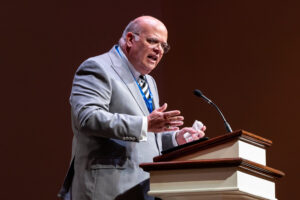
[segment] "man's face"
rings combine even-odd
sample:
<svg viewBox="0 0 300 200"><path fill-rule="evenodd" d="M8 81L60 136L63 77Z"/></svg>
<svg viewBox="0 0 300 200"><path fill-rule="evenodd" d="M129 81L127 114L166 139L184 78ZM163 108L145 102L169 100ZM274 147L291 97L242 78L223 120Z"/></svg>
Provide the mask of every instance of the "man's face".
<svg viewBox="0 0 300 200"><path fill-rule="evenodd" d="M142 31L139 33L133 33L129 32L127 35L127 43L129 40L130 49L128 52L128 60L132 63L136 70L142 74L148 74L155 68L162 58L164 51L161 44L167 44L167 31L164 25L160 24L155 25L151 24L143 25Z"/></svg>

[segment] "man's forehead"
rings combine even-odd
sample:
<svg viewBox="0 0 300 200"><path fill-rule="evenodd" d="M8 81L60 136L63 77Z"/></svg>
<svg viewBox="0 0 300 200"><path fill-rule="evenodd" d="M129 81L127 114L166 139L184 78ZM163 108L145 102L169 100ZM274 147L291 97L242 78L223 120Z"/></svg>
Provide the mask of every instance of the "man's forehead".
<svg viewBox="0 0 300 200"><path fill-rule="evenodd" d="M150 24L144 24L144 26L141 26L141 30L140 28L141 33L149 36L163 37L166 41L168 33L167 30L163 24L156 24L158 25Z"/></svg>

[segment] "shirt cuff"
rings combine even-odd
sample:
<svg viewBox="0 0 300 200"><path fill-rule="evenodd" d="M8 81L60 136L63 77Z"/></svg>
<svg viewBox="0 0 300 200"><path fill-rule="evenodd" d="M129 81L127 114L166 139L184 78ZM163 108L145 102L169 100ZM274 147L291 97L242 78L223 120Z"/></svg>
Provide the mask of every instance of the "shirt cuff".
<svg viewBox="0 0 300 200"><path fill-rule="evenodd" d="M142 126L141 134L139 138L139 141L142 142L146 142L147 140L148 123L147 117L143 117L143 121Z"/></svg>
<svg viewBox="0 0 300 200"><path fill-rule="evenodd" d="M176 132L173 132L172 138L172 142L174 147L177 146L178 146L178 144L176 140L176 135L178 131L174 131Z"/></svg>

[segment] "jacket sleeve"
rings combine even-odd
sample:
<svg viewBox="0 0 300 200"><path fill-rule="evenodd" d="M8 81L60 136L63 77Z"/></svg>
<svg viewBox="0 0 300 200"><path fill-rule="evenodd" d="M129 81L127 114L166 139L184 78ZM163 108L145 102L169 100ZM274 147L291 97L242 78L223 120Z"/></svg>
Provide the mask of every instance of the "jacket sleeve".
<svg viewBox="0 0 300 200"><path fill-rule="evenodd" d="M100 66L99 63L92 60L87 60L79 67L74 77L70 100L72 111L72 115L73 123L80 133L96 136L132 141L138 141L141 133L143 117L125 114L115 113L110 113L109 106L111 101L112 87L111 79L107 73L103 68L108 66Z"/></svg>

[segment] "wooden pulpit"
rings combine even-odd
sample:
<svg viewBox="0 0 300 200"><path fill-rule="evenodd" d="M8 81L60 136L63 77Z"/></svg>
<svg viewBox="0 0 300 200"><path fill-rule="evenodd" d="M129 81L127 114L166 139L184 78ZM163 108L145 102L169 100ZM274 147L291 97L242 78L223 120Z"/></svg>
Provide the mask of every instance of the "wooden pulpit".
<svg viewBox="0 0 300 200"><path fill-rule="evenodd" d="M269 140L243 130L240 130L229 133L176 150L154 158L154 163L143 163L139 166L144 170L150 173L150 188L149 195L158 197L164 200L259 200L275 200L275 184L278 178L285 176L283 172L267 166L266 161L266 150L273 142Z"/></svg>

